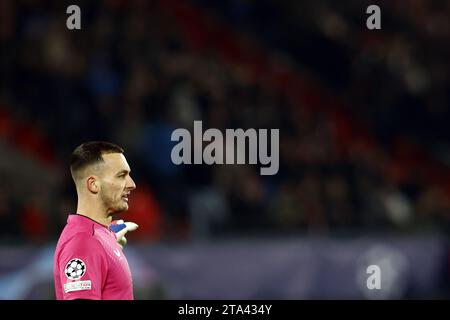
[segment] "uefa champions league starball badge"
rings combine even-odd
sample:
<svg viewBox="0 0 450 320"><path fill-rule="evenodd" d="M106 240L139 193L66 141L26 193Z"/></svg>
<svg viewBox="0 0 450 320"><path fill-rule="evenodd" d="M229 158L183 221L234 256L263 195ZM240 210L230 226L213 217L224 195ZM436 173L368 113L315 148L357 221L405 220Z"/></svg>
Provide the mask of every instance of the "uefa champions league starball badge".
<svg viewBox="0 0 450 320"><path fill-rule="evenodd" d="M86 266L84 262L80 259L78 258L74 258L76 259L71 259L67 264L65 270L65 274L68 279L73 280L77 280L79 279L85 274L86 270Z"/></svg>

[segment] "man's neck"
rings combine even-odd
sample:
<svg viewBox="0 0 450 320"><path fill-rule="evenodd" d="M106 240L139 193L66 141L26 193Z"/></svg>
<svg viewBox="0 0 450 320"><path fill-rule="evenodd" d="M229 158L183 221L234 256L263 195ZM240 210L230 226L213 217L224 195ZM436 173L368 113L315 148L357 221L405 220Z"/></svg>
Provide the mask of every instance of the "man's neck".
<svg viewBox="0 0 450 320"><path fill-rule="evenodd" d="M87 206L82 203L78 202L76 213L90 218L91 219L103 225L108 226L109 226L112 220L112 216L108 215L106 210L98 206L92 205Z"/></svg>

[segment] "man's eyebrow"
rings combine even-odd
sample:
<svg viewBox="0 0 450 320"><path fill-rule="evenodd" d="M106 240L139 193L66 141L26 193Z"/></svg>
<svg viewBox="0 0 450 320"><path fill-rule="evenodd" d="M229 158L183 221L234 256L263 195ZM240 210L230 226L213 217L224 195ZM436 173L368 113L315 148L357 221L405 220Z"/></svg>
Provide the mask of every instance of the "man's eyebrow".
<svg viewBox="0 0 450 320"><path fill-rule="evenodd" d="M116 175L120 175L124 173L126 174L132 172L129 170L123 169L119 171Z"/></svg>

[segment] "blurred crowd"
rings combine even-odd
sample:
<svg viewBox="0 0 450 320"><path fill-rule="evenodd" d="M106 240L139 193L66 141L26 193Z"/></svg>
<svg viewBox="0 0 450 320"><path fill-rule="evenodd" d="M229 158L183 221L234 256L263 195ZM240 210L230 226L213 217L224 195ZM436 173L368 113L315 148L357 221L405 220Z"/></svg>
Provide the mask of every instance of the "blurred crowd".
<svg viewBox="0 0 450 320"><path fill-rule="evenodd" d="M17 123L29 123L43 138L37 152L53 153L54 160L47 169L60 175L57 184L47 188L37 171L31 183L18 179L10 170L0 173L0 236L39 241L54 240L69 213L75 209L76 197L68 171L67 162L72 150L85 140L109 140L123 146L137 184L126 219L136 221L142 228L133 237L144 240L209 238L232 235L340 234L376 232L414 232L428 229L446 231L450 224L450 208L448 188L449 133L446 122L449 118L449 1L379 2L382 9L382 30L371 32L365 28L365 1L334 2L330 1L231 1L227 2L191 1L81 1L82 30L70 31L65 27L67 15L62 3L22 0L2 2L1 43L1 69L0 114L8 114ZM276 176L259 176L259 166L239 165L204 165L176 166L170 161L172 131L177 128L192 128L194 120L202 120L204 128L280 128L280 170ZM298 99L273 85L273 78L255 76L246 66L224 58L223 53L212 46L194 47L192 34L179 23L180 11L187 9L207 17L208 27L215 28L214 23L223 25L271 57L270 63L290 66L307 83L314 83L314 92L288 85L309 98ZM323 96L331 97L325 106L315 107ZM423 164L436 170L414 170ZM5 133L0 116L0 140ZM202 42L201 29L194 40Z"/></svg>

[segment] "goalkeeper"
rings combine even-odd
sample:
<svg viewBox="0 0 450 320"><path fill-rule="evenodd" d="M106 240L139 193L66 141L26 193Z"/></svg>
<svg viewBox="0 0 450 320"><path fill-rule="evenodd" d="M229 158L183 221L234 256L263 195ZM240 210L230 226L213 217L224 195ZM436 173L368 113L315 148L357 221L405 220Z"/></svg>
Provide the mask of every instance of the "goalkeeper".
<svg viewBox="0 0 450 320"><path fill-rule="evenodd" d="M130 300L134 298L131 272L126 258L122 249L126 242L125 234L136 229L138 225L123 220L113 221L112 215L128 210L129 194L137 187L130 175L130 168L123 154L124 150L117 145L107 142L94 141L85 143L77 147L72 154L70 164L71 174L76 186L78 200L76 213L69 215L66 225L60 236L54 255L54 277L56 296L58 300L84 299L125 300Z"/></svg>

